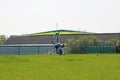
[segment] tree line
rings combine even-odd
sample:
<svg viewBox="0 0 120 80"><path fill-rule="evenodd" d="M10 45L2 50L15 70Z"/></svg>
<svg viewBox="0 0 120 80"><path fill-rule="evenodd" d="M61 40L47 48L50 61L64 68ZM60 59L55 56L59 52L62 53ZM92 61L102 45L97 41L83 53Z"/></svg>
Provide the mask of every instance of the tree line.
<svg viewBox="0 0 120 80"><path fill-rule="evenodd" d="M77 53L75 54L79 53L83 53L83 50L85 46L99 46L103 45L116 46L117 52L119 52L120 54L120 40L116 39L117 38L110 39L106 41L105 42L98 38L99 37L93 36L85 36L83 37L82 37L76 40L74 39L68 39L67 44L68 44L67 48L67 52L70 53Z"/></svg>

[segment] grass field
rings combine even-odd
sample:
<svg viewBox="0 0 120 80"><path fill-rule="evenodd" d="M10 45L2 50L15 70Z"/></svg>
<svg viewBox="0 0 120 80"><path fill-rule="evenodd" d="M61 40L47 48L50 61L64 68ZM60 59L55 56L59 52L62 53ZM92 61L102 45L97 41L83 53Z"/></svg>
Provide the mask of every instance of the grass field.
<svg viewBox="0 0 120 80"><path fill-rule="evenodd" d="M63 56L55 55L30 55L12 56L5 56L1 55L0 58L0 80L120 80L120 55L118 54L103 54L99 55L93 54L88 54L84 55L67 55Z"/></svg>

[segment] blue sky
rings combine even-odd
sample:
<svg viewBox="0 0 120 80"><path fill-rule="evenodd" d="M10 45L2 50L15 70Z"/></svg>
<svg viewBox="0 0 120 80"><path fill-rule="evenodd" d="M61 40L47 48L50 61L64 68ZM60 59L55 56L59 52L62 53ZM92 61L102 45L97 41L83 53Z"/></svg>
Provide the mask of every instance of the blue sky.
<svg viewBox="0 0 120 80"><path fill-rule="evenodd" d="M120 32L120 0L0 0L0 34L11 35L17 35L33 33L46 31L58 29L66 29L83 31L94 32L103 33L107 33ZM56 21L58 25L57 29L56 27Z"/></svg>

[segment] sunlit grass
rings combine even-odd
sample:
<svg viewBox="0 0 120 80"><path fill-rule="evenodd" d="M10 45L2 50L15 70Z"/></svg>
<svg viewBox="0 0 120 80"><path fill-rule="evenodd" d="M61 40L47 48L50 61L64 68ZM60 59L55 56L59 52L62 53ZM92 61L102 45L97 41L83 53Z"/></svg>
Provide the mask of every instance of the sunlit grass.
<svg viewBox="0 0 120 80"><path fill-rule="evenodd" d="M10 56L0 56L0 80L120 80L120 75L119 77L120 71L120 66L119 61L120 63L120 55L118 54L102 54L98 55L94 54L86 54L82 55L67 55L63 56L55 55L32 55Z"/></svg>

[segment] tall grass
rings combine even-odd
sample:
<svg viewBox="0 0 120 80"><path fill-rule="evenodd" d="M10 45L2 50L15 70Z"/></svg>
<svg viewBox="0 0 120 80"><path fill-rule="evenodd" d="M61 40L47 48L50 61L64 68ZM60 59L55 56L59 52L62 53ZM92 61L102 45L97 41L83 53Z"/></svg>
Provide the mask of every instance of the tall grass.
<svg viewBox="0 0 120 80"><path fill-rule="evenodd" d="M118 54L103 54L99 55L93 54L88 54L84 55L67 55L63 56L55 55L32 55L26 56L28 55L16 56L0 56L0 80L120 80L120 75L119 77L120 71L120 63L119 65L120 59L120 55Z"/></svg>

